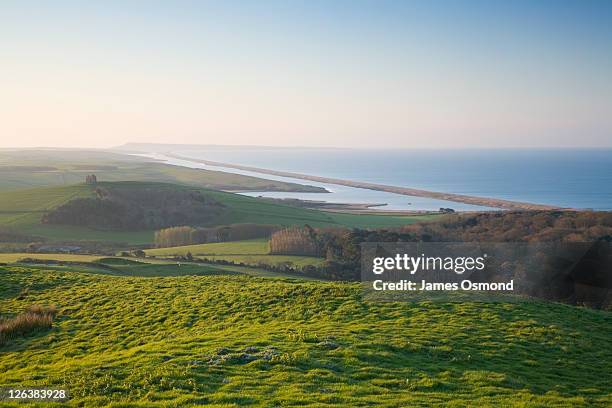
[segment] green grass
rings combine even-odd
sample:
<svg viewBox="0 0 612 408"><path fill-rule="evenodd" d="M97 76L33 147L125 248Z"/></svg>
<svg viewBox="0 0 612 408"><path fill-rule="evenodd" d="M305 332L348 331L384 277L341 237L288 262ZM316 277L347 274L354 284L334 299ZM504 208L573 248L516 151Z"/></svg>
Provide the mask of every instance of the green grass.
<svg viewBox="0 0 612 408"><path fill-rule="evenodd" d="M127 245L139 245L152 244L154 237L154 231L104 231L83 227L64 225L56 225L35 223L27 225L20 226L19 231L28 234L45 238L50 242L81 241L94 241L119 243Z"/></svg>
<svg viewBox="0 0 612 408"><path fill-rule="evenodd" d="M325 260L321 258L306 256L278 255L221 255L219 256L203 256L199 258L205 258L211 260L223 260L253 266L267 265L276 266L281 266L302 267L310 265L315 266L320 266L324 264Z"/></svg>
<svg viewBox="0 0 612 408"><path fill-rule="evenodd" d="M282 272L272 271L255 266L244 266L226 265L214 264L216 268L232 272L238 272L245 275L256 277L277 279L281 278L293 280L306 281L328 281L325 279L310 277L299 274L293 274Z"/></svg>
<svg viewBox="0 0 612 408"><path fill-rule="evenodd" d="M107 265L112 268L108 274L126 276L151 277L191 276L214 275L224 275L237 274L230 271L223 270L209 265L195 264L191 263L157 264L141 263L143 264L127 264L119 265L115 264Z"/></svg>
<svg viewBox="0 0 612 408"><path fill-rule="evenodd" d="M231 242L213 243L192 245L175 247L150 249L145 251L147 255L158 256L165 256L186 255L189 251L193 256L212 255L267 255L269 251L268 239L252 239L254 240L235 241Z"/></svg>
<svg viewBox="0 0 612 408"><path fill-rule="evenodd" d="M44 253L0 253L0 263L13 263L25 258L28 258L42 260L51 260L73 262L92 262L102 258L98 255L65 254L58 254L54 253L50 254Z"/></svg>
<svg viewBox="0 0 612 408"><path fill-rule="evenodd" d="M0 201L0 226L7 227L24 234L40 237L53 241L96 241L119 242L137 245L149 243L153 241L153 231L105 231L82 227L66 225L41 224L41 218L45 213L75 198L84 197L93 197L95 194L94 187L82 184L68 186L36 188L0 193L3 197Z"/></svg>
<svg viewBox="0 0 612 408"><path fill-rule="evenodd" d="M48 211L74 198L94 196L94 188L83 184L67 186L38 188L3 192L0 202L0 226L12 228L22 233L42 237L52 241L103 241L136 245L153 243L153 231L106 231L74 226L41 224L41 217ZM272 224L284 226L309 224L314 227L326 226L371 228L395 226L434 219L438 215L422 215L406 216L359 214L345 214L304 209L231 193L202 189L204 193L211 195L227 207L223 215L214 221L213 225L224 225L238 223ZM194 188L182 185L162 183L128 182L100 183L101 185L123 188L154 187L176 189Z"/></svg>
<svg viewBox="0 0 612 408"><path fill-rule="evenodd" d="M257 198L222 192L211 192L215 197L231 209L222 219L218 220L218 224L245 223L251 223L281 225L286 226L307 224L313 227L327 227L370 228L378 228L402 225L431 220L440 215L432 214L399 216L395 215L352 214L320 211L295 207L271 202Z"/></svg>
<svg viewBox="0 0 612 408"><path fill-rule="evenodd" d="M324 259L315 257L305 256L275 255L269 255L269 244L267 239L256 239L241 241L203 244L145 250L146 254L151 256L166 257L175 256L179 255L183 256L190 252L195 258L203 258L211 260L222 260L254 266L263 265L270 265L274 266L287 265L297 267L303 267L309 265L319 266L324 263Z"/></svg>
<svg viewBox="0 0 612 408"><path fill-rule="evenodd" d="M370 228L385 228L396 227L399 225L403 225L412 224L418 222L432 221L440 218L442 216L438 214L399 215L354 214L335 212L325 212L329 216L332 222L352 228L361 228L365 229Z"/></svg>
<svg viewBox="0 0 612 408"><path fill-rule="evenodd" d="M44 265L45 268L69 271L88 272L109 275L150 277L155 276L217 275L235 274L236 272L204 264L177 262L145 262L122 258L115 258L109 257L103 258L93 255L59 254L40 254L17 253L13 254L0 254L0 263L17 264L25 258L40 260L40 266L47 261L69 262L65 264ZM75 265L70 263L80 263Z"/></svg>
<svg viewBox="0 0 612 408"><path fill-rule="evenodd" d="M75 198L86 197L93 197L95 194L93 187L83 184L61 187L46 187L33 189L21 190L14 192L3 192L0 204L0 221L3 225L18 227L39 223L41 218L46 212L63 204Z"/></svg>
<svg viewBox="0 0 612 408"><path fill-rule="evenodd" d="M0 309L5 316L13 316L33 304L58 306L59 312L52 330L16 340L1 349L0 386L69 388L72 398L67 406L103 406L158 407L207 405L214 406L419 406L440 405L463 406L609 406L612 402L612 314L541 301L526 303L363 303L358 284L311 282L263 279L244 276L199 276L160 278L120 277L44 270L36 268L0 267Z"/></svg>
<svg viewBox="0 0 612 408"><path fill-rule="evenodd" d="M162 182L186 184L198 187L225 190L278 191L320 191L320 189L295 183L289 183L224 172L175 166L153 161L149 159L103 151L85 151L65 150L61 151L45 150L25 150L23 151L0 151L0 191L5 191L47 186L64 186L81 183L87 174L95 173L100 181L122 181L126 180L148 182ZM4 170L3 166L48 166L56 168L51 171Z"/></svg>
<svg viewBox="0 0 612 408"><path fill-rule="evenodd" d="M141 259L134 259L119 257L101 257L96 255L33 253L0 253L0 263L30 266L32 264L21 264L20 261L27 258L41 261L38 266L43 266L48 269L78 272L85 272L108 275L129 276L174 276L197 275L213 275L217 274L232 275L238 273L253 276L271 278L286 278L304 280L320 280L298 274L292 274L267 270L257 267L261 262L242 262L253 266L208 265L199 263L181 262L153 258ZM303 266L307 264L317 264L323 260L317 258L301 257L280 257L275 259L268 260L268 264L278 264L284 258L290 258L294 266ZM68 262L68 264L60 265L45 265L46 261ZM75 265L70 263L80 263Z"/></svg>

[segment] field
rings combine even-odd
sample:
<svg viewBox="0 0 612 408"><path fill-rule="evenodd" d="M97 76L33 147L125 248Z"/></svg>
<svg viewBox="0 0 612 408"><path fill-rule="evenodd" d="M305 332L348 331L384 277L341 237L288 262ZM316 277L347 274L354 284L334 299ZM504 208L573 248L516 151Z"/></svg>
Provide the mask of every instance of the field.
<svg viewBox="0 0 612 408"><path fill-rule="evenodd" d="M98 274L120 276L161 277L199 275L214 275L221 274L228 275L241 274L259 277L296 279L306 281L317 281L322 279L307 276L297 273L274 271L258 267L259 263L254 263L250 266L211 264L150 258L140 259L121 257L103 257L99 255L66 254L48 253L18 253L0 253L0 264L6 264L12 266L34 266L52 270L83 272ZM318 258L300 257L281 257L279 259L292 258L293 266L316 265L323 260ZM268 265L277 263L268 261ZM21 262L27 258L29 262ZM273 258L272 261L280 261Z"/></svg>
<svg viewBox="0 0 612 408"><path fill-rule="evenodd" d="M0 226L11 228L22 233L42 237L52 241L78 241L85 240L114 242L132 244L150 244L153 240L153 231L106 231L74 226L42 224L40 220L44 213L76 197L91 197L94 193L94 187L82 184L68 186L36 188L1 193L0 210ZM212 196L228 208L223 216L215 220L214 225L223 225L237 223L252 223L282 225L340 226L351 227L380 227L407 224L434 218L438 215L397 216L391 215L365 215L332 213L293 207L231 193L202 189L201 191ZM160 183L125 183L101 183L101 185L128 185L132 188L151 186L180 189L193 188L188 186Z"/></svg>
<svg viewBox="0 0 612 408"><path fill-rule="evenodd" d="M186 255L189 251L193 256L216 255L267 255L269 251L268 239L254 239L249 240L230 242L214 243L191 245L175 247L150 249L145 251L147 255L156 256L163 256Z"/></svg>
<svg viewBox="0 0 612 408"><path fill-rule="evenodd" d="M84 197L93 197L94 189L90 186L82 184L68 186L27 189L0 193L2 197L0 204L0 226L6 227L23 234L37 236L53 241L75 241L86 240L123 242L131 244L146 244L153 240L153 231L130 231L126 232L104 231L75 226L42 224L41 219L46 212L75 198Z"/></svg>
<svg viewBox="0 0 612 408"><path fill-rule="evenodd" d="M292 183L282 182L230 173L169 165L146 158L98 150L86 151L64 150L36 150L8 151L0 151L0 191L9 191L44 186L64 186L82 183L87 174L95 173L100 181L123 181L164 182L184 184L205 188L225 190L279 191L297 191L320 192L321 188Z"/></svg>
<svg viewBox="0 0 612 408"><path fill-rule="evenodd" d="M302 267L310 265L315 266L322 266L325 260L321 258L306 256L280 255L223 255L219 256L209 256L201 257L211 260L223 260L239 264L243 264L253 266L267 265L274 266L286 266L302 268Z"/></svg>
<svg viewBox="0 0 612 408"><path fill-rule="evenodd" d="M0 253L0 263L13 263L25 258L29 258L39 260L54 260L64 262L94 262L102 257L99 255L91 255L69 254L57 254L53 253L49 254L45 253Z"/></svg>
<svg viewBox="0 0 612 408"><path fill-rule="evenodd" d="M308 265L320 266L325 259L307 256L275 255L270 255L268 240L263 239L204 244L146 250L146 255L159 257L184 256L190 252L194 258L213 260L225 260L231 262L255 266L264 264L273 266L288 265L296 267L302 267Z"/></svg>
<svg viewBox="0 0 612 408"><path fill-rule="evenodd" d="M391 215L353 214L321 211L299 208L235 194L214 191L210 193L216 198L231 208L231 212L227 214L225 219L218 220L219 224L244 223L251 223L281 225L301 225L308 224L313 227L321 227L332 226L356 228L379 228L395 226L434 219L440 216L436 214L415 215L405 216Z"/></svg>
<svg viewBox="0 0 612 408"><path fill-rule="evenodd" d="M487 406L609 406L612 402L612 318L610 313L539 301L518 303L363 303L358 284L263 279L245 276L122 277L13 266L0 268L0 309L5 316L20 312L30 305L57 305L59 313L52 329L15 340L3 347L0 362L0 386L39 386L68 388L72 397L69 406L101 406L112 403L121 406L161 407L198 405L225 406L409 406L438 404Z"/></svg>

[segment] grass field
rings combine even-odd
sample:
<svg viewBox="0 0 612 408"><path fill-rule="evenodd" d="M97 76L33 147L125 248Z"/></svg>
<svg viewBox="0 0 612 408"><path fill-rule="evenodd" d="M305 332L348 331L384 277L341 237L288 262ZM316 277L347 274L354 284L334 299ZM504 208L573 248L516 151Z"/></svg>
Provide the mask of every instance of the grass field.
<svg viewBox="0 0 612 408"><path fill-rule="evenodd" d="M159 276L213 275L217 274L232 275L238 273L253 276L271 278L284 278L304 280L321 280L299 274L292 274L257 268L258 263L253 262L252 267L246 266L211 265L199 263L181 262L152 258L138 259L119 257L102 257L98 255L65 254L45 253L0 253L0 264L14 264L29 267L31 264L21 264L20 261L24 259L39 260L41 265L48 269L121 276L140 276L144 277ZM310 261L305 264L316 264L322 260L316 258L302 257L294 257L293 261L295 266L303 266L305 261ZM64 265L44 265L49 261L68 262ZM78 262L78 265L69 264Z"/></svg>
<svg viewBox="0 0 612 408"><path fill-rule="evenodd" d="M157 278L119 277L19 267L0 267L0 309L5 317L18 313L33 304L58 306L59 313L53 329L13 341L1 349L0 386L43 386L69 389L71 396L70 406L192 406L206 404L213 406L409 406L440 405L463 406L609 406L612 402L612 314L539 301L526 303L363 303L358 284L274 280L240 276L200 276Z"/></svg>
<svg viewBox="0 0 612 408"><path fill-rule="evenodd" d="M324 263L324 259L315 257L305 256L277 255L270 255L268 240L264 239L250 240L219 243L214 243L155 249L145 251L147 255L163 257L191 254L197 258L205 258L211 260L224 260L232 262L255 266L264 264L273 266L288 265L296 267L303 267L308 265L319 266Z"/></svg>
<svg viewBox="0 0 612 408"><path fill-rule="evenodd" d="M91 255L69 254L59 254L53 253L49 254L45 253L0 253L0 263L13 263L25 258L41 260L51 260L73 262L94 262L102 257L99 255Z"/></svg>
<svg viewBox="0 0 612 408"><path fill-rule="evenodd" d="M245 223L252 223L282 225L301 225L308 224L314 227L336 226L368 228L378 228L402 225L422 221L432 220L440 216L436 214L402 216L394 215L354 214L320 211L300 208L271 202L257 198L222 192L212 192L211 194L229 207L231 211L226 214L225 218L218 220L218 224Z"/></svg>
<svg viewBox="0 0 612 408"><path fill-rule="evenodd" d="M2 197L0 201L0 226L6 227L27 235L38 236L53 241L78 241L83 240L117 242L122 242L132 244L145 244L153 241L153 231L102 231L78 226L41 224L41 218L46 212L75 198L82 197L94 197L94 189L90 186L82 184L68 186L35 188L1 193Z"/></svg>
<svg viewBox="0 0 612 408"><path fill-rule="evenodd" d="M71 226L42 224L40 220L44 213L76 197L91 197L94 193L94 187L82 184L68 186L36 188L1 193L0 208L0 226L12 228L19 232L45 238L52 241L76 241L83 240L117 242L131 244L146 244L153 242L153 231L104 231L81 227ZM351 227L387 227L434 219L437 215L422 215L408 216L343 214L304 209L235 194L210 190L201 190L211 195L226 206L226 210L222 216L214 221L214 225L224 225L238 223L250 223L284 225L338 226ZM99 183L104 186L152 187L177 189L194 188L180 185L161 183L124 183Z"/></svg>
<svg viewBox="0 0 612 408"><path fill-rule="evenodd" d="M253 266L267 265L276 266L302 267L310 265L315 266L320 266L324 264L325 260L321 258L305 256L281 255L221 255L217 256L205 256L201 257L211 260L223 260L231 262Z"/></svg>
<svg viewBox="0 0 612 408"><path fill-rule="evenodd" d="M228 242L201 244L175 247L150 249L145 251L147 255L158 256L165 256L186 255L189 251L193 256L216 255L267 255L269 251L268 239L254 239L250 240Z"/></svg>
<svg viewBox="0 0 612 408"><path fill-rule="evenodd" d="M32 189L21 190L16 192L3 192L0 204L0 223L9 226L19 226L30 225L39 223L41 218L44 213L73 199L83 197L93 197L95 193L93 187L83 184L79 184L65 187L47 187Z"/></svg>
<svg viewBox="0 0 612 408"><path fill-rule="evenodd" d="M136 263L134 264L110 264L111 269L108 271L113 275L119 274L122 276L157 277L184 276L219 275L229 275L233 273L212 266L199 264L183 263L154 264L148 263Z"/></svg>
<svg viewBox="0 0 612 408"><path fill-rule="evenodd" d="M95 173L100 181L138 181L149 182L158 181L191 185L205 188L225 190L278 191L302 191L319 192L320 188L293 183L282 182L224 172L189 168L169 165L141 157L114 153L105 151L47 150L24 150L22 151L0 151L0 191L5 191L46 186L64 186L82 183L87 174ZM44 171L28 169L28 166L48 166L52 169Z"/></svg>

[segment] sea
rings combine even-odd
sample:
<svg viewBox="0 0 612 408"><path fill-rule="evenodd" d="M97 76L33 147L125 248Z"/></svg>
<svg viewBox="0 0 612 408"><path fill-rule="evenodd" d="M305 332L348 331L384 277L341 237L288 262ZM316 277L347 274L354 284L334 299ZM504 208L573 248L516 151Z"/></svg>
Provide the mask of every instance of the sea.
<svg viewBox="0 0 612 408"><path fill-rule="evenodd" d="M444 150L422 149L348 149L204 146L202 148L176 149L172 153L188 158L208 160L290 172L444 192L552 205L577 209L612 210L612 149L462 149ZM446 201L308 181L232 169L208 166L186 160L172 159L158 152L148 155L175 165L226 171L270 179L320 186L330 190L329 194L311 193L256 192L242 193L247 195L283 198L294 198L341 203L385 204L376 209L430 211L443 207L461 211L479 211L496 209Z"/></svg>

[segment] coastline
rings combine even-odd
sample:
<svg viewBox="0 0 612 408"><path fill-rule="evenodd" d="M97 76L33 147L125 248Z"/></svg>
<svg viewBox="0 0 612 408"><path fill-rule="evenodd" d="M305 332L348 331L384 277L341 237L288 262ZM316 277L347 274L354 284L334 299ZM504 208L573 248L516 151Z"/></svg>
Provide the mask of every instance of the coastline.
<svg viewBox="0 0 612 408"><path fill-rule="evenodd" d="M380 191L409 196L423 197L467 204L511 210L534 211L541 210L559 210L561 207L549 205L508 200L466 195L450 193L445 193L411 188L333 178L296 173L221 162L185 157L167 151L164 155L175 159L189 161L215 167L222 167L258 173L330 184Z"/></svg>

